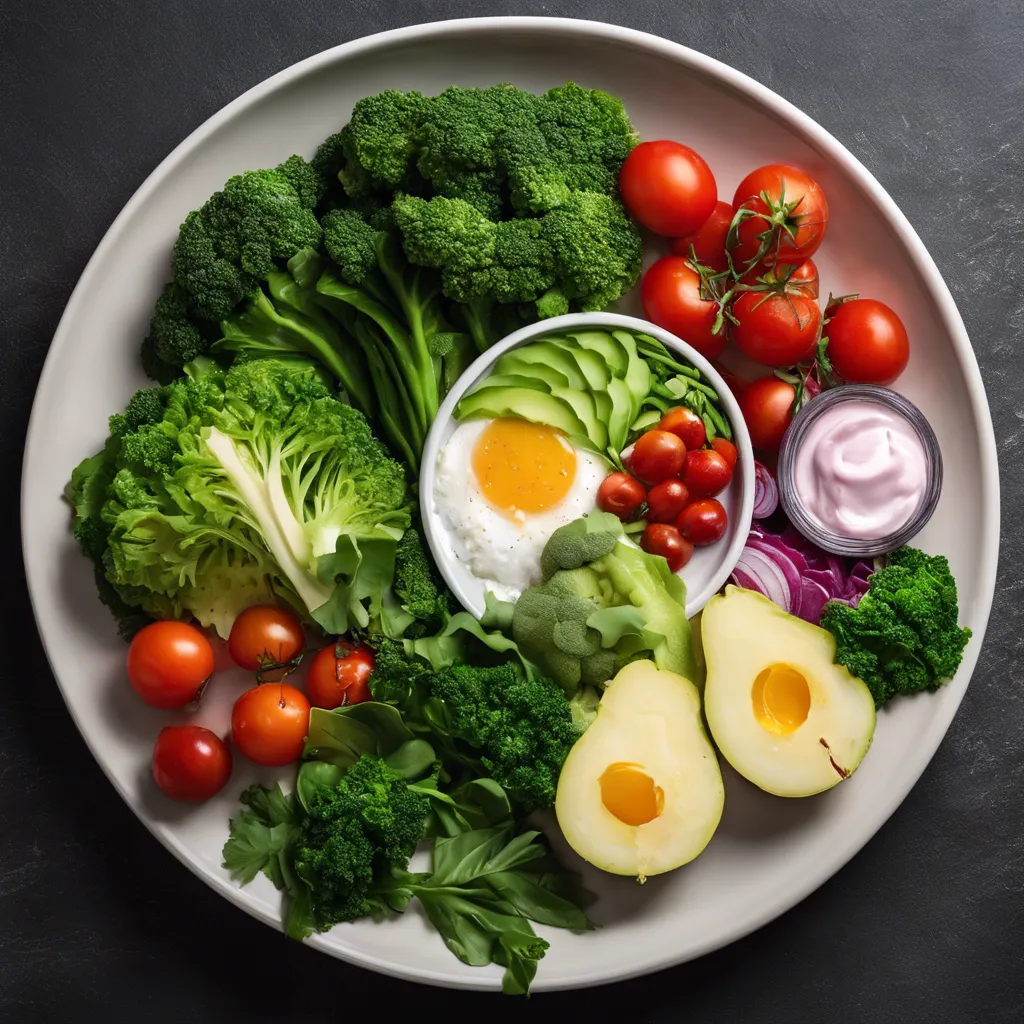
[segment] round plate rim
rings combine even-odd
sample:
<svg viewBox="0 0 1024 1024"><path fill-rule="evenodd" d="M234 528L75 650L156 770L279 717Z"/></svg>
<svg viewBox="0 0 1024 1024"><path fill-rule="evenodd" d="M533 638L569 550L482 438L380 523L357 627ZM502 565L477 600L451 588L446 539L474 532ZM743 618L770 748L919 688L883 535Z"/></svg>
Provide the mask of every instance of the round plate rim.
<svg viewBox="0 0 1024 1024"><path fill-rule="evenodd" d="M822 126L772 90L726 64L683 45L637 30L595 21L560 18L504 16L441 21L393 29L340 44L298 62L269 77L227 104L186 137L147 177L118 214L88 262L70 298L56 330L37 387L28 427L22 464L21 523L24 562L29 595L46 656L73 719L97 763L136 816L172 854L213 889L246 912L281 930L281 920L251 904L240 889L193 860L174 836L139 811L76 719L55 666L56 656L47 630L41 572L32 562L26 537L35 532L27 495L30 468L42 444L41 420L60 362L60 351L68 344L86 291L134 213L208 136L266 95L330 64L414 40L511 30L549 36L565 35L623 44L664 57L729 87L769 111L852 177L892 227L915 265L949 335L967 387L982 455L980 471L983 495L982 534L990 539L980 553L978 576L980 592L974 636L956 678L947 685L954 694L909 755L905 773L857 830L836 838L828 858L762 912L733 925L682 954L666 949L661 956L611 974L582 974L566 980L548 977L540 970L533 991L581 988L643 975L694 959L748 935L797 904L831 877L862 848L900 805L929 763L958 709L981 651L994 596L1000 529L998 464L991 415L978 363L958 309L932 258L904 214L865 166ZM454 988L492 990L500 986L491 972L443 972L384 962L353 949L329 948L320 935L307 943L364 967L414 981Z"/></svg>

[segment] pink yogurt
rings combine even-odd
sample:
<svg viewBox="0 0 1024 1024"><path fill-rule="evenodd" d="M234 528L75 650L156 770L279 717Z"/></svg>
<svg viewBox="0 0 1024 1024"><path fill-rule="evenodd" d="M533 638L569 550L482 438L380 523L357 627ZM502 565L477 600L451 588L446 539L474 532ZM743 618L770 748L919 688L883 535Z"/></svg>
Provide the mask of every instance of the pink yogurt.
<svg viewBox="0 0 1024 1024"><path fill-rule="evenodd" d="M870 401L844 401L824 411L809 428L795 457L793 478L797 494L807 514L823 528L845 538L868 540L890 536L908 522L919 506L927 484L927 455L915 427L896 411Z"/></svg>

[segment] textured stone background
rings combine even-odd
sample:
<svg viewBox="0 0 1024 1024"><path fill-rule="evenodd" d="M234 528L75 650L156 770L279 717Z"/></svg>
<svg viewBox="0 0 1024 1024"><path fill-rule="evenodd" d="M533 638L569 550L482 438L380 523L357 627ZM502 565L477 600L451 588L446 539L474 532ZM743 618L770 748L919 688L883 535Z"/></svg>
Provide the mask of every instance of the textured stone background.
<svg viewBox="0 0 1024 1024"><path fill-rule="evenodd" d="M1018 350L1024 324L1024 209L1020 187L1024 114L1024 23L1019 0L733 0L649 0L511 4L420 0L283 3L197 0L58 3L1 1L0 10L0 427L4 489L0 534L6 542L3 685L0 689L0 1019L7 1021L329 1021L361 1008L386 1016L513 1018L523 1005L421 988L349 968L285 940L215 896L155 842L102 778L64 708L43 656L25 596L16 515L21 448L34 386L64 304L89 255L134 189L183 137L236 95L298 59L348 39L404 24L485 13L566 15L622 23L687 43L751 75L791 100L835 134L873 171L920 232L960 305L988 387L1000 452L1005 520L1001 572L988 639L963 706L931 766L901 809L845 870L783 918L737 944L687 966L605 990L534 998L530 1014L651 1020L1018 1022L1024 1018L1024 711L1021 624L1024 564L1024 362Z"/></svg>

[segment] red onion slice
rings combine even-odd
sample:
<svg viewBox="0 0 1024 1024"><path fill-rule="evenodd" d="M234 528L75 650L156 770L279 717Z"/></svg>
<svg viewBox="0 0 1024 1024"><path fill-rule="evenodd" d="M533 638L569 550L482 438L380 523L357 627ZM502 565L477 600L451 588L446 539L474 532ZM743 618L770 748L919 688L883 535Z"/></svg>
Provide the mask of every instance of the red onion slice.
<svg viewBox="0 0 1024 1024"><path fill-rule="evenodd" d="M754 499L753 516L754 520L766 518L774 513L778 507L779 501L778 487L774 478L768 469L759 462L754 462Z"/></svg>

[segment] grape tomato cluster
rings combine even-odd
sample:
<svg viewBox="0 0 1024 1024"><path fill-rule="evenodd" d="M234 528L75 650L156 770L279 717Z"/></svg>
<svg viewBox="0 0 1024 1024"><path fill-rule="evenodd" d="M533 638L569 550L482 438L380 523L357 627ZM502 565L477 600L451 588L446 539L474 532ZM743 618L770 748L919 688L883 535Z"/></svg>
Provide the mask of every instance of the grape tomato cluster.
<svg viewBox="0 0 1024 1024"><path fill-rule="evenodd" d="M619 190L630 214L653 233L669 238L671 253L652 264L641 281L641 296L646 318L683 339L711 361L724 355L730 343L749 360L776 372L761 376L742 410L755 447L776 452L795 410L821 388L844 382L889 385L906 369L910 351L907 333L896 312L880 301L850 296L819 305L819 272L813 258L825 240L829 222L829 205L821 185L800 168L775 163L755 169L738 184L729 203L720 197L713 171L699 154L678 142L659 140L639 144L622 165Z"/></svg>
<svg viewBox="0 0 1024 1024"><path fill-rule="evenodd" d="M672 572L679 572L689 561L696 547L713 544L723 537L728 525L727 511L717 497L730 483L737 460L737 450L731 441L717 437L709 445L702 419L687 408L674 408L665 413L656 426L642 434L623 454L624 472L612 472L602 483L598 491L597 504L600 510L614 514L624 521L644 519L646 523L639 543L644 551L665 557Z"/></svg>
<svg viewBox="0 0 1024 1024"><path fill-rule="evenodd" d="M375 664L373 652L364 645L339 639L318 650L312 658L302 688L285 681L298 667L305 654L306 638L301 622L292 611L275 606L264 605L247 608L234 621L226 646L234 665L255 674L256 685L242 693L232 707L229 742L210 729L191 724L166 726L158 735L153 753L152 773L158 787L173 800L196 803L211 798L227 784L233 768L232 748L257 765L278 767L294 763L303 755L311 707L331 709L372 700L369 683ZM216 658L208 636L188 622L156 621L144 627L132 638L127 657L128 684L145 703L156 708L194 710L215 672Z"/></svg>

